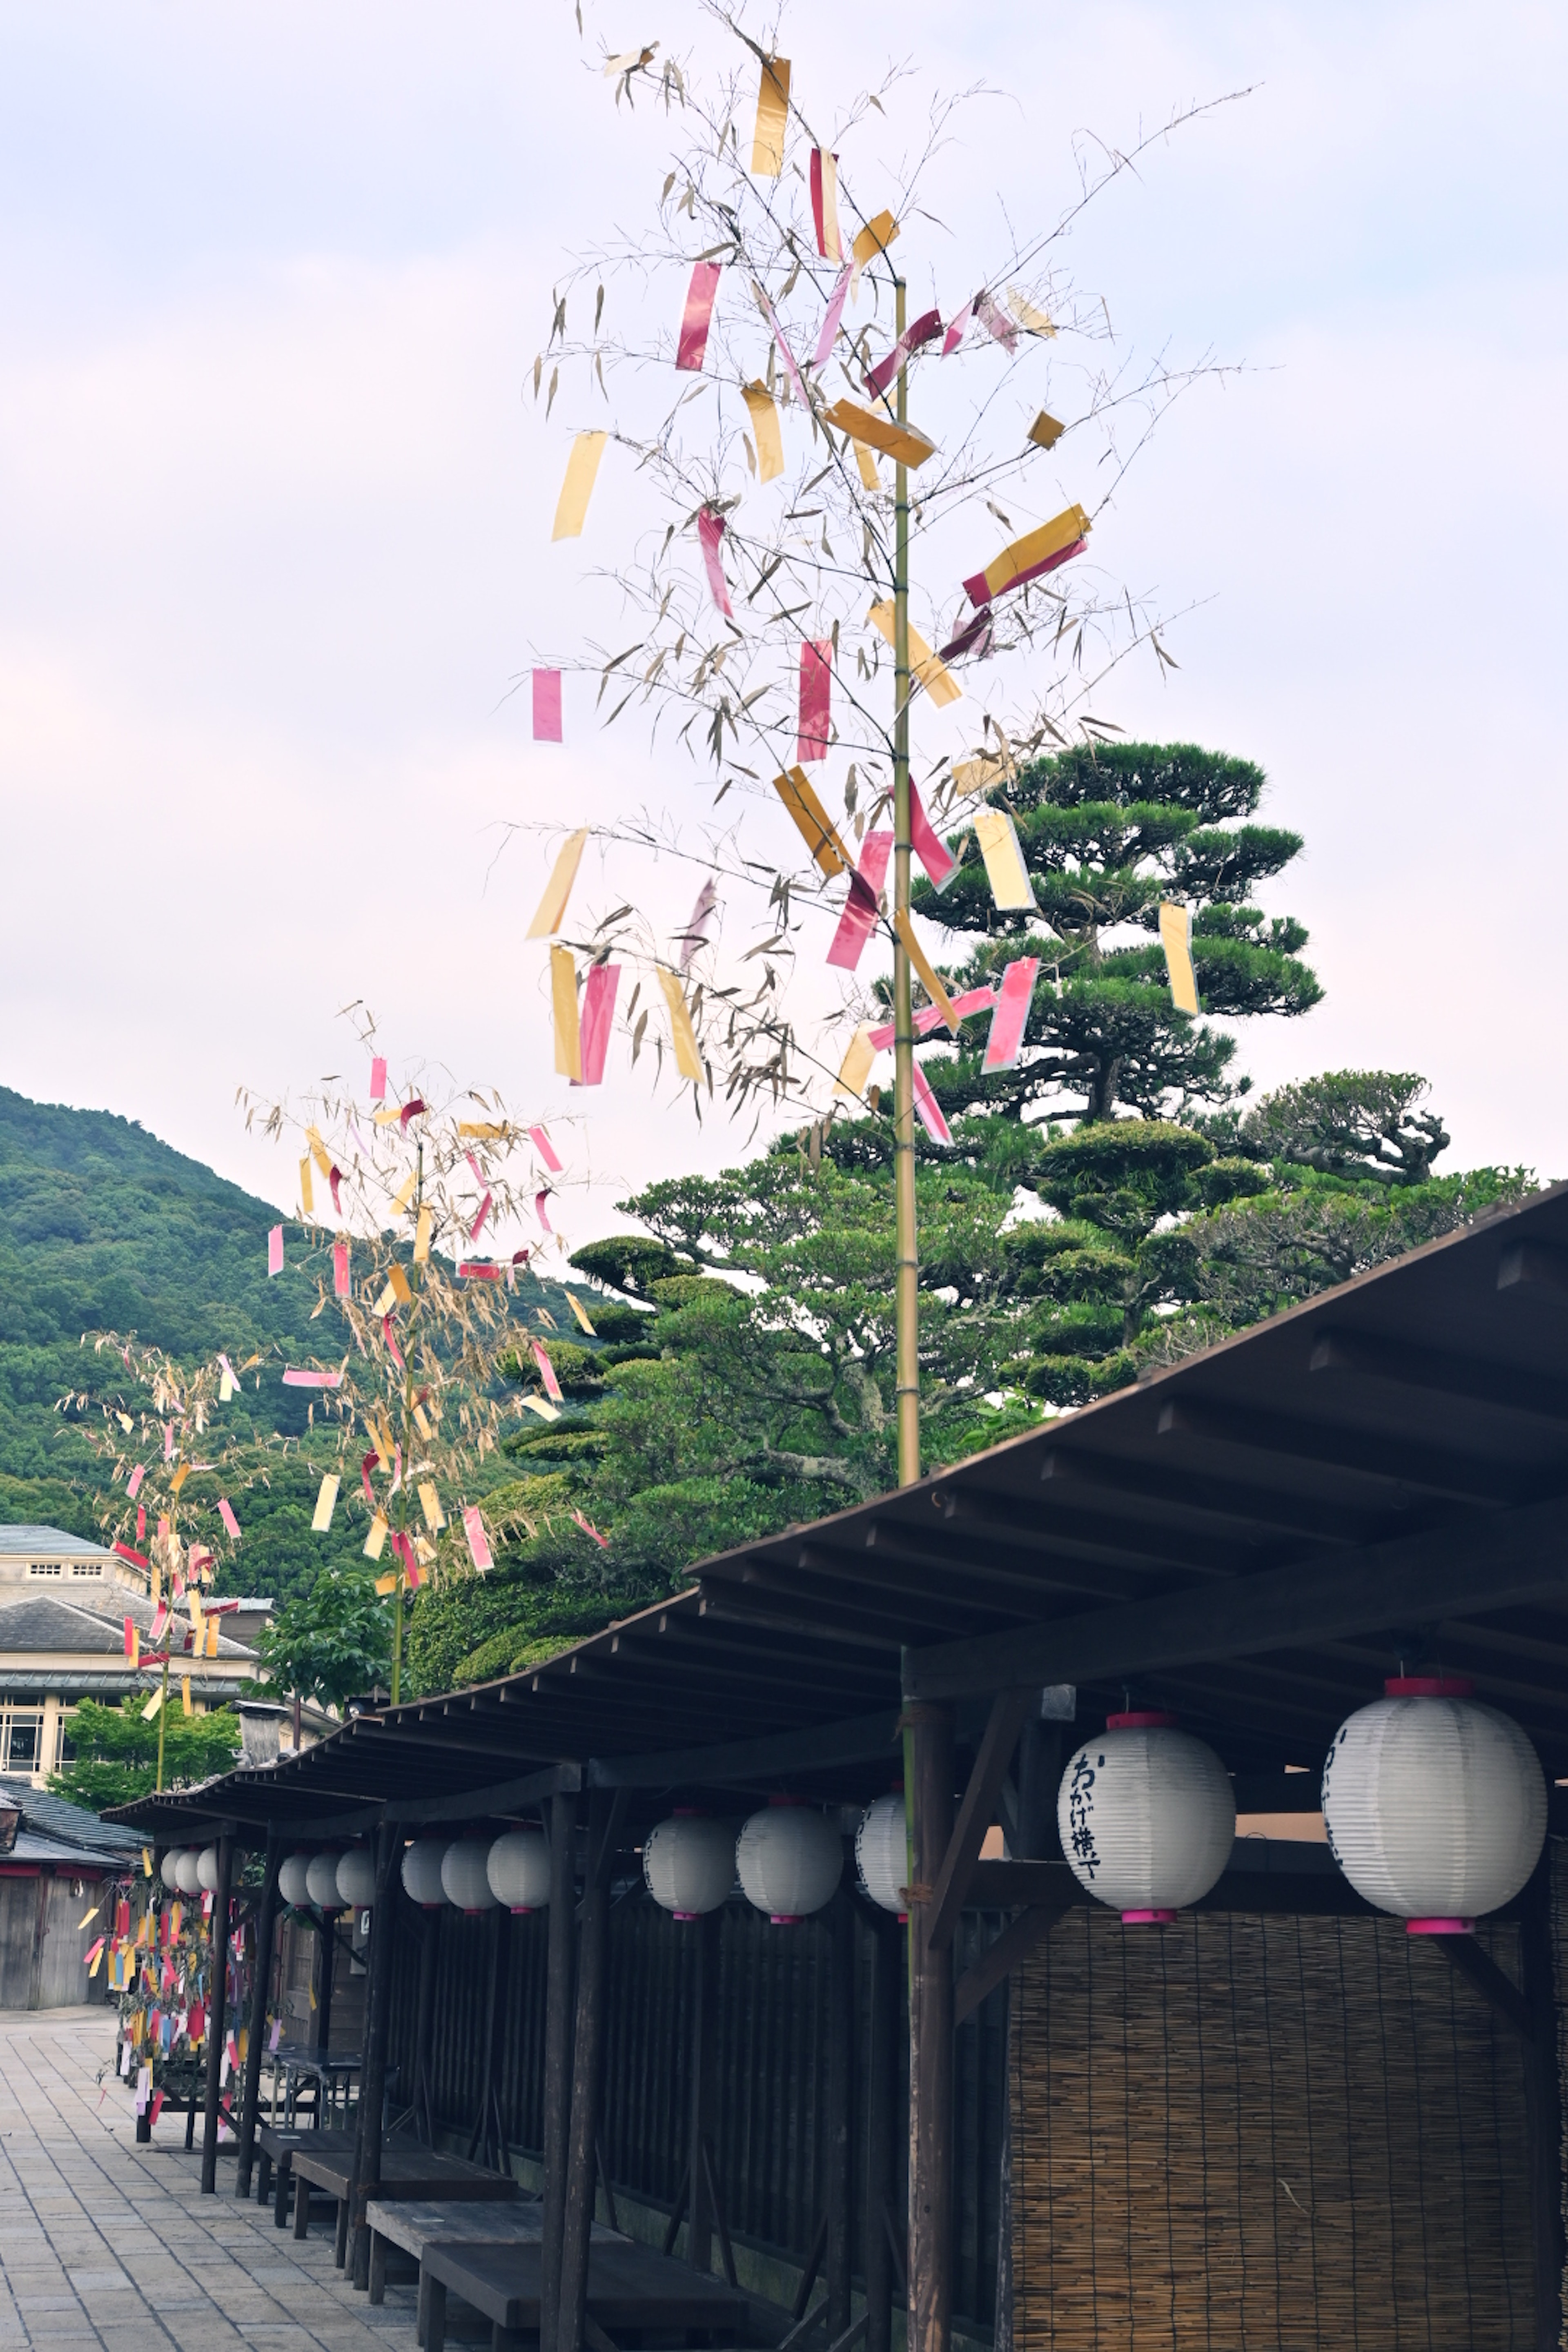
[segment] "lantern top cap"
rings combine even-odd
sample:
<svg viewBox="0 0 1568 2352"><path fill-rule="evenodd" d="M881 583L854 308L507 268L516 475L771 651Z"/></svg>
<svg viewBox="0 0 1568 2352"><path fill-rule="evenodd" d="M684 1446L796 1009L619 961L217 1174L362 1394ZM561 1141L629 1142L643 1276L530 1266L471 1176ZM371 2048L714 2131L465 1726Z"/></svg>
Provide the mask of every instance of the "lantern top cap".
<svg viewBox="0 0 1568 2352"><path fill-rule="evenodd" d="M1391 1697L1468 1698L1473 1695L1473 1684L1468 1677L1430 1675L1387 1677L1384 1682L1384 1696Z"/></svg>
<svg viewBox="0 0 1568 2352"><path fill-rule="evenodd" d="M1107 1729L1157 1727L1174 1727L1179 1720L1174 1713L1162 1710L1134 1710L1110 1715L1107 1718Z"/></svg>

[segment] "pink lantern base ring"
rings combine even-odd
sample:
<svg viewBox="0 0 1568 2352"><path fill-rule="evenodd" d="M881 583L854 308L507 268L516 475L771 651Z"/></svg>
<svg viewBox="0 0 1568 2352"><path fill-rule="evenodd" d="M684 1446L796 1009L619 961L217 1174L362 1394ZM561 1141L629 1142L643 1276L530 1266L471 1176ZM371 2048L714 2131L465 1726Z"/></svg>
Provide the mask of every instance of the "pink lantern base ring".
<svg viewBox="0 0 1568 2352"><path fill-rule="evenodd" d="M1406 1933L1410 1935L1469 1935L1474 1933L1475 1924L1474 1918L1443 1917L1408 1918L1405 1923Z"/></svg>
<svg viewBox="0 0 1568 2352"><path fill-rule="evenodd" d="M1178 1916L1176 1910L1170 1908L1126 1910L1120 1915L1123 1925L1165 1925L1174 1923Z"/></svg>

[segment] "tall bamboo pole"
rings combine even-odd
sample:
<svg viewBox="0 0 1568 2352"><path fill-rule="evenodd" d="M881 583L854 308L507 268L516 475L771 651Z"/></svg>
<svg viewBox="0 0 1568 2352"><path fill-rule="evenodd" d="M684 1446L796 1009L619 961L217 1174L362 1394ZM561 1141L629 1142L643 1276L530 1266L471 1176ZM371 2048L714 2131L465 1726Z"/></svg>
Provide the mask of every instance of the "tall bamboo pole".
<svg viewBox="0 0 1568 2352"><path fill-rule="evenodd" d="M398 1532L406 1538L408 1527L409 1469L413 1454L414 1359L419 1312L422 1268L417 1259L411 1262L411 1284L414 1293L408 1334L408 1351L405 1363L401 1423L402 1457L401 1499ZM399 1703L404 1640L406 1563L400 1552L395 1586L391 1700L394 1706ZM416 1244L423 1202L423 1143L417 1147L417 1176L415 1197Z"/></svg>
<svg viewBox="0 0 1568 2352"><path fill-rule="evenodd" d="M910 958L900 940L894 950L896 1282L896 1396L899 1483L903 1486L916 1482L921 1473L918 1332L918 1262L913 1118L913 1024ZM908 468L900 460L896 466L894 814L894 904L896 912L908 918L910 886L910 843ZM907 368L900 365L897 379L897 418L907 425ZM906 285L896 278L896 333L901 339L906 324Z"/></svg>

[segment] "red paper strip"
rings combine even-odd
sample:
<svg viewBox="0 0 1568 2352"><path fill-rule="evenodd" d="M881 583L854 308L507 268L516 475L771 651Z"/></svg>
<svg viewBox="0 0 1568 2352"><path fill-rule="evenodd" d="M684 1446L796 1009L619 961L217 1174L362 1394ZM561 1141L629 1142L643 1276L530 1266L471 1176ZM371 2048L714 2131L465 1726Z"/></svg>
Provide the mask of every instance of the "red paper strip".
<svg viewBox="0 0 1568 2352"><path fill-rule="evenodd" d="M476 1240L491 1206L492 1193L487 1189L484 1193L477 1213L468 1232L470 1242Z"/></svg>
<svg viewBox="0 0 1568 2352"><path fill-rule="evenodd" d="M383 1317L383 1328L384 1339L394 1360L400 1370L405 1369L405 1360L398 1347L394 1332L392 1313L390 1311Z"/></svg>
<svg viewBox="0 0 1568 2352"><path fill-rule="evenodd" d="M913 1108L926 1131L932 1140L944 1145L950 1145L952 1139L947 1123L931 1090L921 1066L917 1061L912 1067L913 1093Z"/></svg>
<svg viewBox="0 0 1568 2352"><path fill-rule="evenodd" d="M342 1371L323 1371L294 1368L287 1368L282 1374L282 1384L297 1388L318 1389L331 1389L341 1385Z"/></svg>
<svg viewBox="0 0 1568 2352"><path fill-rule="evenodd" d="M146 1515L145 1507L139 1504L137 1509L136 1525L138 1544L145 1542L146 1529Z"/></svg>
<svg viewBox="0 0 1568 2352"><path fill-rule="evenodd" d="M563 740L562 675L558 669L533 668L531 675L532 702L532 738L536 740L560 743Z"/></svg>
<svg viewBox="0 0 1568 2352"><path fill-rule="evenodd" d="M166 2099L166 2094L163 2089L156 2090L152 2097L150 2120L152 2125L156 2125Z"/></svg>
<svg viewBox="0 0 1568 2352"><path fill-rule="evenodd" d="M675 364L678 371L700 372L704 363L706 343L721 272L720 264L700 260L694 265L682 318Z"/></svg>
<svg viewBox="0 0 1568 2352"><path fill-rule="evenodd" d="M826 758L830 722L832 640L805 640L801 646L799 677L799 721L796 760L802 765Z"/></svg>
<svg viewBox="0 0 1568 2352"><path fill-rule="evenodd" d="M554 1368L543 1345L538 1339L531 1339L530 1343L547 1395L558 1404L564 1401Z"/></svg>
<svg viewBox="0 0 1568 2352"><path fill-rule="evenodd" d="M377 1453L373 1450L362 1458L362 1486L368 1505L374 1509L375 1499L370 1482L370 1472L376 1465L379 1459Z"/></svg>
<svg viewBox="0 0 1568 2352"><path fill-rule="evenodd" d="M573 1521L604 1549L609 1549L608 1540L587 1517L580 1508L574 1507L572 1513Z"/></svg>
<svg viewBox="0 0 1568 2352"><path fill-rule="evenodd" d="M528 1129L529 1136L540 1156L548 1169L552 1172L563 1172L563 1164L556 1155L543 1126L534 1126Z"/></svg>
<svg viewBox="0 0 1568 2352"><path fill-rule="evenodd" d="M984 1074L1015 1066L1018 1061L1040 961L1038 958L1025 958L1010 962L1005 971L982 1066Z"/></svg>
<svg viewBox="0 0 1568 2352"><path fill-rule="evenodd" d="M334 1296L346 1298L352 1295L350 1270L350 1245L346 1243L337 1243L333 1248L333 1276Z"/></svg>
<svg viewBox="0 0 1568 2352"><path fill-rule="evenodd" d="M1013 577L1001 593L1005 593L1051 572L1085 551L1088 541L1081 537ZM963 585L973 604L983 609L990 604L993 596L984 571L963 582Z"/></svg>
<svg viewBox="0 0 1568 2352"><path fill-rule="evenodd" d="M384 1099L387 1082L387 1063L384 1057L373 1057L370 1087L370 1100L380 1101Z"/></svg>
<svg viewBox="0 0 1568 2352"><path fill-rule="evenodd" d="M583 995L580 1024L582 1082L584 1086L602 1084L609 1040L611 1036L620 967L606 963L596 963L589 969Z"/></svg>
<svg viewBox="0 0 1568 2352"><path fill-rule="evenodd" d="M127 1498L135 1499L145 1475L145 1464L137 1464L132 1470L127 1484Z"/></svg>
<svg viewBox="0 0 1568 2352"><path fill-rule="evenodd" d="M494 1564L479 1507L470 1505L462 1510L462 1523L473 1566L478 1572L487 1572Z"/></svg>
<svg viewBox="0 0 1568 2352"><path fill-rule="evenodd" d="M342 1213L340 1187L342 1180L341 1170L334 1164L330 1168L328 1179L332 1199L334 1213L341 1217Z"/></svg>
<svg viewBox="0 0 1568 2352"><path fill-rule="evenodd" d="M220 1497L218 1505L219 1513L226 1529L232 1539L238 1540L241 1534L240 1525L227 1498Z"/></svg>
<svg viewBox="0 0 1568 2352"><path fill-rule="evenodd" d="M116 1554L132 1564L144 1570L149 1568L150 1562L144 1556L123 1542L118 1541L113 1546L113 1549Z"/></svg>
<svg viewBox="0 0 1568 2352"><path fill-rule="evenodd" d="M992 1009L996 1002L994 992L989 985L984 985L951 1000L953 1013L961 1020L981 1011ZM917 1036L925 1036L946 1023L941 1008L933 1004L921 1007L914 1016L914 1032ZM895 1042L895 1024L889 1023L870 1031L870 1043L879 1051L889 1049Z"/></svg>
<svg viewBox="0 0 1568 2352"><path fill-rule="evenodd" d="M705 507L698 517L698 530L710 593L717 607L725 617L733 618L732 607L720 554L720 547L725 530L724 517Z"/></svg>
<svg viewBox="0 0 1568 2352"><path fill-rule="evenodd" d="M468 1279L501 1280L502 1268L494 1262L479 1262L466 1261L459 1263L457 1270L459 1278Z"/></svg>
<svg viewBox="0 0 1568 2352"><path fill-rule="evenodd" d="M911 780L910 785L910 844L938 893L943 892L958 871L958 861L952 857L931 825L916 787Z"/></svg>
<svg viewBox="0 0 1568 2352"><path fill-rule="evenodd" d="M269 1278L282 1272L284 1267L284 1227L280 1224L269 1230L268 1239L268 1273Z"/></svg>
<svg viewBox="0 0 1568 2352"><path fill-rule="evenodd" d="M400 1125L405 1129L412 1118L425 1113L426 1107L422 1098L416 1097L402 1107L400 1114Z"/></svg>
<svg viewBox="0 0 1568 2352"><path fill-rule="evenodd" d="M852 262L842 270L830 298L813 358L813 367L819 372L828 363L839 329L854 270Z"/></svg>
<svg viewBox="0 0 1568 2352"><path fill-rule="evenodd" d="M868 833L862 845L858 870L850 876L848 897L826 961L829 965L854 971L878 917L878 895L882 887L894 840L891 831Z"/></svg>
<svg viewBox="0 0 1568 2352"><path fill-rule="evenodd" d="M977 659L986 658L992 651L993 616L987 608L970 620L952 640L940 649L938 657L944 662L951 663L973 652Z"/></svg>
<svg viewBox="0 0 1568 2352"><path fill-rule="evenodd" d="M889 383L910 355L943 331L940 312L933 308L910 324L884 360L868 373L866 383L868 389L879 395L885 393Z"/></svg>

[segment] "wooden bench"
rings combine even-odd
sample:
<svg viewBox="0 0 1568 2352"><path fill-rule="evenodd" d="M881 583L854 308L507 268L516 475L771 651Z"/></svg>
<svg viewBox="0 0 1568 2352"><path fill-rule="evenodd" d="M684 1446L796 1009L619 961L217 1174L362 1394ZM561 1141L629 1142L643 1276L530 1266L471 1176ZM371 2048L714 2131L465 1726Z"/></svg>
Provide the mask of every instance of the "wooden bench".
<svg viewBox="0 0 1568 2352"><path fill-rule="evenodd" d="M542 2205L537 2198L521 2193L515 2200L447 2201L370 2200L365 2210L371 2233L369 2291L372 2305L384 2302L390 2248L395 2248L412 2258L418 2272L416 2339L424 2343L427 2284L423 2265L423 2248L431 2242L500 2244L540 2242L542 2226Z"/></svg>
<svg viewBox="0 0 1568 2352"><path fill-rule="evenodd" d="M381 2200L435 2201L515 2199L519 2190L515 2179L408 2140L384 2141L379 2179L363 2185L367 2194ZM346 2151L322 2151L313 2145L297 2145L291 2158L295 2184L294 2236L303 2239L309 2229L309 2193L313 2186L336 2201L335 2263L340 2269L345 2263L354 2155L352 2140ZM336 2137L324 2133L303 2135L308 2143Z"/></svg>
<svg viewBox="0 0 1568 2352"><path fill-rule="evenodd" d="M283 2127L258 2120L256 2137L258 2156L256 2199L262 2205L274 2196L274 2175L276 2179L274 2214L275 2226L281 2230L287 2223L293 2155L301 2145L353 2155L356 2129L317 2130L310 2127Z"/></svg>
<svg viewBox="0 0 1568 2352"><path fill-rule="evenodd" d="M624 2333L697 2330L734 2345L746 2324L747 2302L742 2294L640 2245L613 2237L591 2242L586 2299L590 2342ZM503 2352L504 2337L521 2331L539 2332L543 2247L537 2242L508 2244L463 2243L426 2241L422 2252L422 2294L425 2305L424 2352L444 2352L447 2294L452 2293L491 2321L493 2352Z"/></svg>

